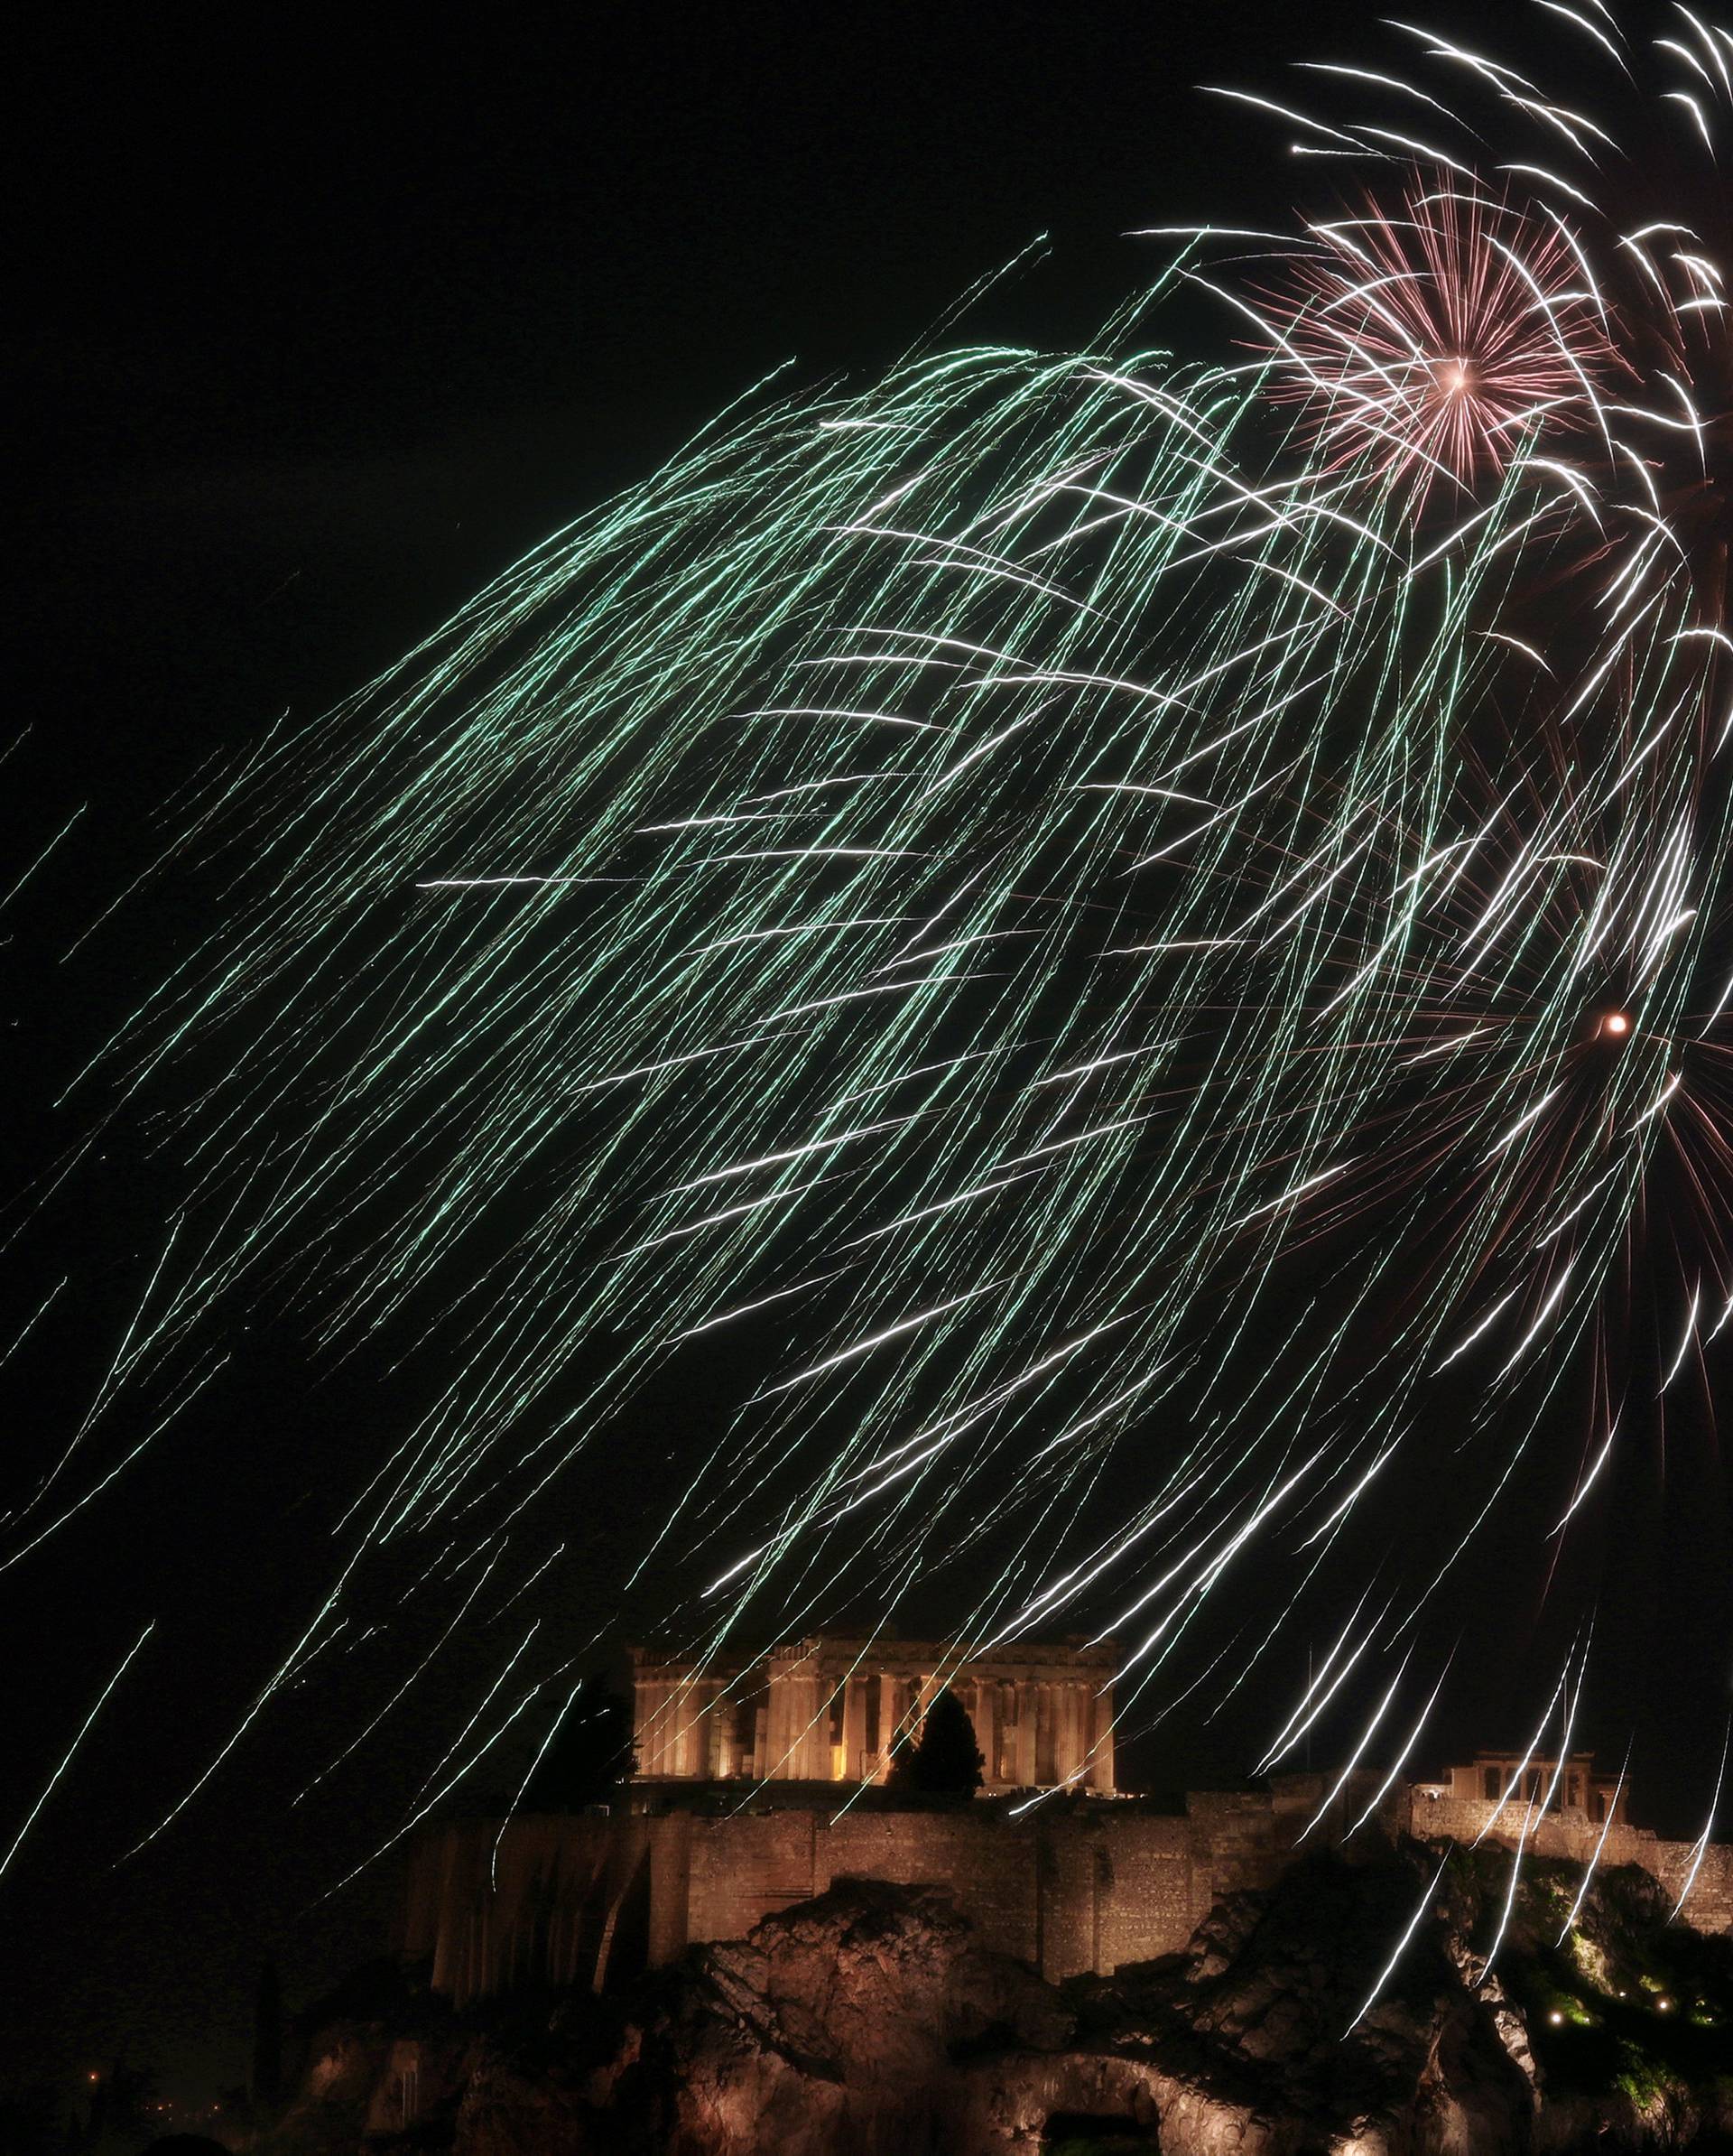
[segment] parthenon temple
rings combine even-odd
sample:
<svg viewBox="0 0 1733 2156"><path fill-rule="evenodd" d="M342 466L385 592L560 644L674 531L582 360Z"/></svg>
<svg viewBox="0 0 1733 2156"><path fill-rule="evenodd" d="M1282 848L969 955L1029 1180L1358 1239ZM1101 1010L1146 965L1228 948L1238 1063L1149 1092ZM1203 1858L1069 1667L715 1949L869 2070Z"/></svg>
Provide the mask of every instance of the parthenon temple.
<svg viewBox="0 0 1733 2156"><path fill-rule="evenodd" d="M932 1698L949 1687L968 1713L983 1759L985 1793L1060 1787L1099 1794L1113 1793L1112 1680L1116 1657L1111 1642L1017 1643L1007 1649L973 1655L951 1643L826 1635L780 1645L760 1657L694 1660L644 1649L633 1650L636 1785L643 1798L678 1795L680 1785L741 1781L879 1783L887 1778L895 1747L916 1737Z"/></svg>

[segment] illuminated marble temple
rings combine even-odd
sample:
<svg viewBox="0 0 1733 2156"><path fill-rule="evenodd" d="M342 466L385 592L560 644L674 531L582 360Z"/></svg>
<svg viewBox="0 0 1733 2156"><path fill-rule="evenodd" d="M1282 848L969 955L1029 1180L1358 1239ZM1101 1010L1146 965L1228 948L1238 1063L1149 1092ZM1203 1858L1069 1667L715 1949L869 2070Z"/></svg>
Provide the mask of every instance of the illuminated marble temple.
<svg viewBox="0 0 1733 2156"><path fill-rule="evenodd" d="M1482 1825L1494 1820L1504 1833L1521 1823L1528 1812L1577 1819L1579 1825L1627 1826L1624 1778L1599 1772L1591 1752L1572 1752L1565 1760L1513 1751L1480 1750L1468 1764L1450 1767L1441 1780L1415 1782L1416 1800L1434 1806L1444 1803L1473 1808Z"/></svg>
<svg viewBox="0 0 1733 2156"><path fill-rule="evenodd" d="M1109 1796L1115 1791L1112 1684L1116 1656L1111 1641L1019 1642L977 1654L951 1643L821 1634L786 1643L752 1658L692 1659L642 1647L632 1650L636 1774L634 1797L648 1802L705 1784L739 1782L881 1783L887 1778L895 1749L916 1739L931 1701L949 1687L968 1714L983 1759L986 1794L1052 1788Z"/></svg>

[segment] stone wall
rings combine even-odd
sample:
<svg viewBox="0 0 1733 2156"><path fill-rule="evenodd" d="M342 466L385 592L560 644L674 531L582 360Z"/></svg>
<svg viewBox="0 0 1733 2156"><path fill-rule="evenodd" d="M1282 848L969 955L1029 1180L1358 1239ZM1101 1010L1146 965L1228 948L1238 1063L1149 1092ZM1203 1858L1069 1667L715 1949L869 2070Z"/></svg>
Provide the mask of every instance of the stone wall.
<svg viewBox="0 0 1733 2156"><path fill-rule="evenodd" d="M612 1972L671 1964L687 1946L742 1937L763 1918L853 1877L946 1888L987 1946L1030 1964L1052 1981L1175 1953L1223 1895L1272 1883L1293 1857L1325 1796L1325 1778L1295 1774L1252 1793L1193 1793L1183 1814L1165 1814L1134 1801L1081 1799L1024 1808L980 1800L961 1810L767 1808L710 1817L690 1810L608 1817L537 1817L451 1824L427 1834L413 1854L402 1945L431 1959L433 1986L459 2002L533 1980L603 1984ZM1515 1843L1524 1821L1494 1807L1398 1787L1380 1806L1380 1829L1469 1844L1488 1828L1501 1843ZM1677 1896L1699 1852L1617 1825L1600 1847L1602 1865L1640 1864ZM1733 1846L1715 1844L1703 1852L1683 1914L1700 1930L1733 1929ZM1587 1863L1601 1836L1580 1811L1543 1818L1527 1837L1531 1852ZM1365 1777L1339 1797L1311 1838L1333 1845L1376 1791Z"/></svg>
<svg viewBox="0 0 1733 2156"><path fill-rule="evenodd" d="M1581 1807L1564 1808L1530 1823L1525 1804L1513 1800L1501 1808L1494 1802L1434 1796L1417 1789L1409 1793L1407 1830L1421 1839L1450 1839L1468 1845L1487 1835L1508 1846L1523 1842L1530 1853L1584 1865L1594 1861L1606 1869L1634 1864L1650 1873L1675 1900L1690 1886L1682 1913L1697 1929L1711 1932L1733 1930L1733 1845L1713 1842L1707 1846L1660 1839L1652 1831L1618 1821L1603 1828Z"/></svg>
<svg viewBox="0 0 1733 2156"><path fill-rule="evenodd" d="M634 1817L525 1816L506 1824L480 1820L452 1823L423 1835L412 1856L403 1910L402 1946L410 1954L431 1960L432 1987L460 2003L532 1982L601 1985L624 1945L639 1965L670 1960L684 1942L643 1937L622 1942L621 1928L635 1893L641 1903L652 1881L652 1831L668 1823ZM663 1876L663 1891L679 1891L676 1871Z"/></svg>
<svg viewBox="0 0 1733 2156"><path fill-rule="evenodd" d="M1081 1808L1068 1816L1014 1817L983 1804L960 1813L854 1812L831 1819L815 1811L746 1814L721 1819L679 1814L656 1822L672 1858L675 1841L687 1882L685 1945L739 1937L764 1915L823 1892L839 1878L866 1877L903 1885L938 1884L950 1890L987 1946L1027 1961L1055 1978L1178 1949L1215 1896L1217 1882L1209 1865L1195 1862L1192 1822L1108 1806Z"/></svg>

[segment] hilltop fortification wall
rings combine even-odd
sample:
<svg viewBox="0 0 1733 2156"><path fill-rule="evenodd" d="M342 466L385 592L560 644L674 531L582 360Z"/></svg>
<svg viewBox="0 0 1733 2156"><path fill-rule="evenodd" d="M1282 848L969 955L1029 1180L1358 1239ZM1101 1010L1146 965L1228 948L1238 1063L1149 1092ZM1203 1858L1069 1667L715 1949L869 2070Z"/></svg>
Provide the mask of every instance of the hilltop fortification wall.
<svg viewBox="0 0 1733 2156"><path fill-rule="evenodd" d="M1500 1805L1433 1794L1422 1787L1407 1792L1407 1830L1418 1838L1470 1844L1487 1835L1511 1847L1520 1841L1533 1854L1608 1868L1634 1864L1654 1875L1674 1900L1683 1898L1682 1916L1701 1931L1733 1931L1733 1843L1696 1844L1667 1840L1620 1820L1608 1826L1592 1822L1583 1810L1571 1807L1530 1822L1524 1804L1515 1798Z"/></svg>
<svg viewBox="0 0 1733 2156"><path fill-rule="evenodd" d="M429 1833L412 1860L402 1946L431 1960L433 1986L459 2003L534 1981L602 1985L615 1973L672 1963L688 1945L743 1936L762 1918L852 1877L945 1887L988 1946L1028 1962L1052 1981L1178 1952L1215 1902L1237 1890L1270 1885L1295 1853L1328 1789L1324 1777L1294 1775L1253 1793L1196 1792L1178 1815L1132 1801L1086 1799L1023 1809L982 1801L958 1811L797 1808L519 1819L453 1823ZM1677 1897L1696 1865L1682 1914L1701 1930L1733 1930L1733 1845L1673 1843L1619 1824L1602 1834L1580 1812L1564 1812L1531 1826L1527 1850L1575 1862L1642 1865ZM1432 1839L1516 1841L1525 1824L1521 1812L1399 1787L1379 1805L1379 1827ZM1333 1844L1376 1792L1369 1778L1344 1790L1315 1828L1313 1838Z"/></svg>

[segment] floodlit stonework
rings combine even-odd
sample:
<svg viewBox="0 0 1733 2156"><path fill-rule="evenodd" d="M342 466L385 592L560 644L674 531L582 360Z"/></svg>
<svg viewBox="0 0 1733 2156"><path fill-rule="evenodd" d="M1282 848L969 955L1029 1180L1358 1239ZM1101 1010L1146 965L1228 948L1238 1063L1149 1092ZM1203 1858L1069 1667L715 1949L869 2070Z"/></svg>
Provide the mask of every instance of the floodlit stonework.
<svg viewBox="0 0 1733 2156"><path fill-rule="evenodd" d="M1055 1787L1109 1794L1114 1789L1112 1679L1117 1657L1110 1642L1021 1643L978 1655L948 1643L820 1635L778 1646L764 1656L694 1661L641 1648L633 1651L635 1729L640 1802L653 1805L669 1784L746 1781L880 1784L887 1778L896 1745L913 1737L933 1696L948 1687L968 1710L985 1763L984 1786L988 1794Z"/></svg>
<svg viewBox="0 0 1733 2156"><path fill-rule="evenodd" d="M821 1807L764 1786L742 1806L700 1800L610 1817L539 1817L451 1824L425 1835L412 1857L403 1947L431 1960L434 1988L461 2003L533 1981L601 1986L637 1968L670 1965L690 1945L743 1937L760 1919L853 1878L944 1888L987 1947L1027 1963L1050 1980L1115 1969L1182 1949L1200 1920L1228 1893L1271 1887L1293 1860L1311 1820L1324 1812L1306 1846L1335 1845L1377 1791L1380 1776L1358 1775L1331 1798L1329 1777L1295 1773L1251 1792L1193 1792L1175 1812L1136 1799L978 1800L947 1809L885 1809L882 1797ZM1683 1903L1683 1919L1702 1931L1733 1930L1733 1845L1675 1844L1574 1804L1532 1817L1527 1802L1454 1795L1454 1776L1434 1783L1395 1783L1348 1851L1400 1834L1468 1845L1478 1837L1580 1864L1639 1865Z"/></svg>
<svg viewBox="0 0 1733 2156"><path fill-rule="evenodd" d="M1469 1765L1451 1767L1441 1781L1415 1785L1430 1799L1487 1806L1493 1813L1507 1808L1521 1817L1532 1803L1540 1814L1559 1817L1577 1812L1597 1827L1609 1820L1617 1827L1626 1825L1621 1778L1597 1773L1591 1752L1572 1753L1565 1761L1509 1752L1480 1751Z"/></svg>

